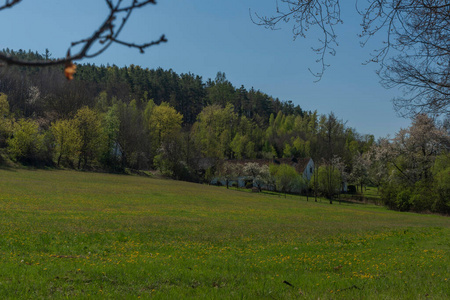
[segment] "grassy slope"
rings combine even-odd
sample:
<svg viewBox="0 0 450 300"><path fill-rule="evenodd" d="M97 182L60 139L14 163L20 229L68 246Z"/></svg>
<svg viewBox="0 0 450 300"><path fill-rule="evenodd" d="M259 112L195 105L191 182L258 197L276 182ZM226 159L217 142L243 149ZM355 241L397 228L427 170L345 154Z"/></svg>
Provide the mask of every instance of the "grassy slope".
<svg viewBox="0 0 450 300"><path fill-rule="evenodd" d="M0 170L0 298L45 298L49 297L114 298L235 298L261 299L312 298L372 299L427 298L441 299L450 297L450 219L446 217L393 212L380 207L354 204L333 204L308 202L303 198L255 194L187 183L138 177L61 171Z"/></svg>

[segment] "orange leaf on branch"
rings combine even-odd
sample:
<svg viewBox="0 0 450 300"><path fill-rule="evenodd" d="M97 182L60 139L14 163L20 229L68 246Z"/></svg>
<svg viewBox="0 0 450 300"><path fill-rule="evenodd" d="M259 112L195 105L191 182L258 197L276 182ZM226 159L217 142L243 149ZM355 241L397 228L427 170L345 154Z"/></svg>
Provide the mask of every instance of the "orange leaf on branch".
<svg viewBox="0 0 450 300"><path fill-rule="evenodd" d="M66 57L67 61L65 65L64 73L66 78L70 81L71 80L73 80L73 75L75 74L76 70L76 66L70 59L71 55L70 54L70 49L69 47Z"/></svg>
<svg viewBox="0 0 450 300"><path fill-rule="evenodd" d="M76 65L71 62L67 62L65 66L64 73L65 73L65 77L69 80L73 80L73 76L76 72Z"/></svg>

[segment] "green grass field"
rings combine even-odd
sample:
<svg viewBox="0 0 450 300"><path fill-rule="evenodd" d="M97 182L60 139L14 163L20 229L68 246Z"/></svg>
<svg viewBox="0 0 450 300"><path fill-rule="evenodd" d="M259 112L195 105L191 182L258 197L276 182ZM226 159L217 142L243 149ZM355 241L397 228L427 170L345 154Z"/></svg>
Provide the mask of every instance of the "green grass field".
<svg viewBox="0 0 450 300"><path fill-rule="evenodd" d="M32 299L51 298L177 299L181 298L254 299L450 299L450 218L441 216L394 212L378 206L345 203L329 205L327 201L314 202L295 196L282 197L244 192L209 186L132 176L110 175L69 171L0 170L0 298Z"/></svg>

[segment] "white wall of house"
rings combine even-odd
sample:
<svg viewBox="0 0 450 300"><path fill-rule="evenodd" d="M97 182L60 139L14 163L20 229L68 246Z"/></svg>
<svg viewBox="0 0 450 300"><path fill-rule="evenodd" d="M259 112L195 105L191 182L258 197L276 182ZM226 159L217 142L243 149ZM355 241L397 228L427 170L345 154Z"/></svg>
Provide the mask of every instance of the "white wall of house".
<svg viewBox="0 0 450 300"><path fill-rule="evenodd" d="M228 186L231 187L232 185L237 183L238 187L240 188L244 188L246 184L245 184L247 179L248 181L249 179L245 177L240 177L236 180L231 180L228 182ZM219 178L215 178L211 180L211 184L216 185L219 181L222 186L226 186L226 180L224 180Z"/></svg>
<svg viewBox="0 0 450 300"><path fill-rule="evenodd" d="M303 173L303 177L307 179L308 180L310 180L313 174L314 170L314 163L312 159L310 159Z"/></svg>
<svg viewBox="0 0 450 300"><path fill-rule="evenodd" d="M342 183L342 191L340 191L346 193L348 190L348 185L346 181L345 181L343 182Z"/></svg>

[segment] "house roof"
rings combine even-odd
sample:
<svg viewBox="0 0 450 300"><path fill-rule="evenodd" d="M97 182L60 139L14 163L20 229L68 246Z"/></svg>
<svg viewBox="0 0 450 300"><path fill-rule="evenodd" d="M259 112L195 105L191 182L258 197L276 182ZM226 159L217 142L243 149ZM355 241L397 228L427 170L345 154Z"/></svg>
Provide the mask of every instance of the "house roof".
<svg viewBox="0 0 450 300"><path fill-rule="evenodd" d="M304 172L308 164L311 159L311 158L307 157L309 158L304 158L298 159L297 165L295 167L297 171L297 172L302 173Z"/></svg>

